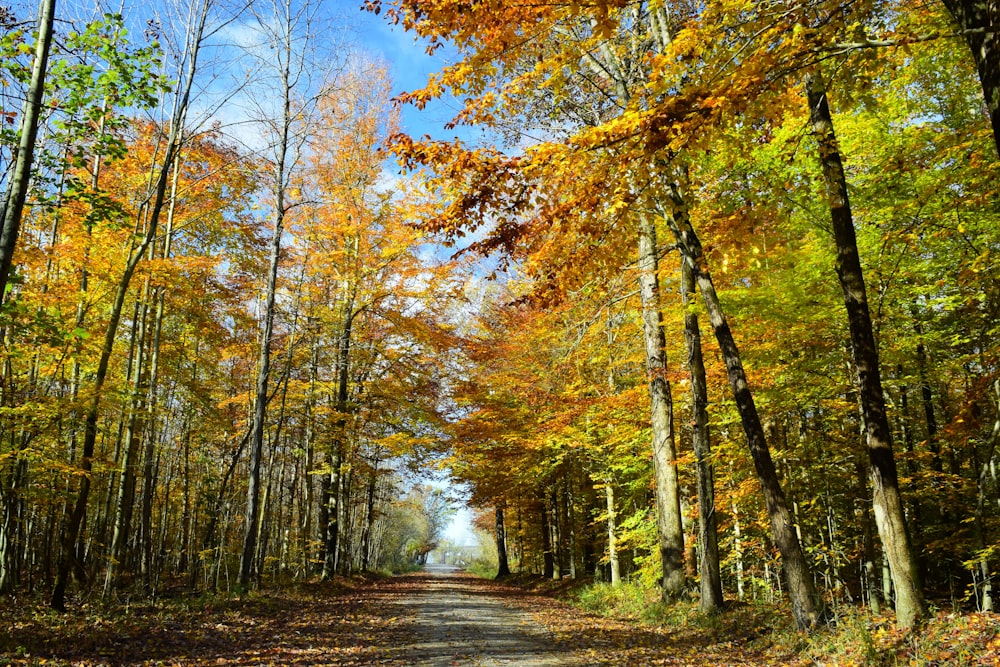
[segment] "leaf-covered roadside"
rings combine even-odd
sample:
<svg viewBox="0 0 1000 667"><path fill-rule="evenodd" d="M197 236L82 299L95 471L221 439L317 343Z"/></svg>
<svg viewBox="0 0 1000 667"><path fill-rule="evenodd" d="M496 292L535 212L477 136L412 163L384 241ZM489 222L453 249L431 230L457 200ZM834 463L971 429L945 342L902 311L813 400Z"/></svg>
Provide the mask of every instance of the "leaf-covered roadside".
<svg viewBox="0 0 1000 667"><path fill-rule="evenodd" d="M516 577L502 588L509 589L516 585L522 591L518 603L530 607L538 622L544 624L557 642L578 648L586 657L586 665L654 665L687 666L710 665L721 667L756 665L792 665L797 663L791 651L757 639L772 632L761 619L735 612L715 619L721 623L686 623L680 616L654 622L644 614L640 618L621 607L607 606L595 611L582 610L578 595L585 588L568 580L562 583L546 581L534 576ZM642 601L645 613L663 607L655 600ZM728 619L741 618L741 623L729 624ZM699 617L691 607L691 621Z"/></svg>
<svg viewBox="0 0 1000 667"><path fill-rule="evenodd" d="M797 631L790 622L787 610L772 605L729 601L726 613L712 618L698 612L696 601L665 606L658 600L659 591L631 585L616 590L605 584L558 583L531 576L511 581L536 597L533 604L536 615L560 641L574 641L591 647L594 665L787 665L797 667L882 667L906 665L910 667L953 666L978 667L1000 665L1000 620L996 613L957 613L946 611L935 612L918 631L905 631L895 626L889 617L872 615L848 605L835 610L832 622L809 636ZM604 617L596 624L589 613L566 613L564 600L575 606L597 611Z"/></svg>
<svg viewBox="0 0 1000 667"><path fill-rule="evenodd" d="M171 599L148 605L103 607L85 606L79 614L59 615L39 604L19 605L10 600L0 611L4 620L0 630L0 664L107 665L165 664L170 665L248 665L271 664L300 665L403 665L393 658L409 637L411 619L395 617L392 602L402 591L393 581L339 581L329 584L308 585L233 599Z"/></svg>

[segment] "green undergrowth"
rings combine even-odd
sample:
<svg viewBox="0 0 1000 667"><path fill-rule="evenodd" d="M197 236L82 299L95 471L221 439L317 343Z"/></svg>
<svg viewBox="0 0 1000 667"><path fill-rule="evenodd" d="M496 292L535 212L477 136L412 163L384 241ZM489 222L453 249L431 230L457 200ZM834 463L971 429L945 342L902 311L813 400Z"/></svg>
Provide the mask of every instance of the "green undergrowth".
<svg viewBox="0 0 1000 667"><path fill-rule="evenodd" d="M383 571L388 576L398 575L411 573L419 571L423 568L423 565L412 562L408 562L397 565L390 570Z"/></svg>
<svg viewBox="0 0 1000 667"><path fill-rule="evenodd" d="M565 600L588 611L608 617L629 620L640 624L661 626L704 636L711 642L737 642L756 650L767 651L773 649L775 633L783 633L790 629L790 622L780 614L782 610L771 606L746 604L739 602L732 602L724 614L705 614L699 608L697 600L692 597L667 603L662 600L659 590L634 582L623 582L619 587L603 582L593 582L571 590ZM780 653L788 653L785 647Z"/></svg>
<svg viewBox="0 0 1000 667"><path fill-rule="evenodd" d="M497 573L497 566L478 560L476 560L465 566L465 571L484 579L494 579Z"/></svg>
<svg viewBox="0 0 1000 667"><path fill-rule="evenodd" d="M861 608L845 605L833 609L828 622L809 634L795 629L788 605L761 601L753 602L727 601L727 609L721 614L708 615L700 611L696 597L667 604L662 601L658 590L635 582L625 582L615 588L604 582L550 581L534 575L513 575L504 582L538 593L558 597L573 605L598 615L700 635L708 643L736 643L759 655L765 664L787 664L805 667L979 667L1000 665L1000 615L993 613L956 613L934 612L917 631L904 631L896 628L888 616L875 616Z"/></svg>

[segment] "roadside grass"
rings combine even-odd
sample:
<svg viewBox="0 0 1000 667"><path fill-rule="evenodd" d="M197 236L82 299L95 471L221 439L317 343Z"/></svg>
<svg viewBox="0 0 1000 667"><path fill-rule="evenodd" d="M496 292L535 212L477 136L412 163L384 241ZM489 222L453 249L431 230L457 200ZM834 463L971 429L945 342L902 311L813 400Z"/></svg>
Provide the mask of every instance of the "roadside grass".
<svg viewBox="0 0 1000 667"><path fill-rule="evenodd" d="M466 571L473 575L483 579L494 579L497 573L497 566L480 560L475 560L464 567Z"/></svg>

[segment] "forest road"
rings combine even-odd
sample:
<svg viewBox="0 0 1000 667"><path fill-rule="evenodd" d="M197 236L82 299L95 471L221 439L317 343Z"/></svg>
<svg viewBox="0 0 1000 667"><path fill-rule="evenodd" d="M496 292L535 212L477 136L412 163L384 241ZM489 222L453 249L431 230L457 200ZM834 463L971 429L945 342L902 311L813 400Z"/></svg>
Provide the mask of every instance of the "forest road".
<svg viewBox="0 0 1000 667"><path fill-rule="evenodd" d="M510 665L529 667L550 667L581 664L568 649L555 643L549 631L535 621L530 613L503 600L496 592L483 587L476 578L456 567L444 565L429 565L416 577L422 584L410 589L395 602L410 620L413 636L412 643L399 647L400 652L394 656L418 667L472 666L495 667Z"/></svg>
<svg viewBox="0 0 1000 667"><path fill-rule="evenodd" d="M76 600L73 612L56 617L42 604L34 605L0 597L0 665L49 665L83 667L261 667L268 666L315 667L580 667L762 667L787 663L748 649L743 637L754 628L740 628L735 620L721 636L712 638L695 628L671 628L602 617L568 605L554 598L471 575L451 567L433 566L422 571L397 577L332 581L271 589L244 596L217 596L201 600L182 597L129 605L85 605Z"/></svg>

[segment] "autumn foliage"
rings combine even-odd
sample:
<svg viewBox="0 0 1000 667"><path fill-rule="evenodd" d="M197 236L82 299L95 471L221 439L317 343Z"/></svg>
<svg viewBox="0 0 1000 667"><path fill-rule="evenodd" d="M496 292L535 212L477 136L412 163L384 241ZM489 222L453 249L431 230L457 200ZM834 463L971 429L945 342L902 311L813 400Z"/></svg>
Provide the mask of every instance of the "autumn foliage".
<svg viewBox="0 0 1000 667"><path fill-rule="evenodd" d="M413 564L437 542L416 499L434 495L416 481L443 472L461 487L513 572L645 586L669 606L695 595L709 616L753 602L779 607L803 630L868 611L863 627L918 627L940 607L991 614L1000 559L1000 227L996 133L1000 88L988 64L996 37L966 3L885 2L750 3L739 0L563 3L369 0L366 6L448 59L421 89L396 92L384 65L357 54L289 67L273 79L284 109L243 95L219 103L206 71L159 44L202 44L197 25L130 34L116 17L66 35L55 54L43 138L0 324L0 592L38 591L71 579L74 598L255 586ZM0 166L6 180L28 71L30 34L13 29L0 43ZM425 109L448 97L458 105L444 135L412 137L398 123L401 104ZM289 3L288 59L315 34L309 3ZM208 3L213 21L243 21ZM242 68L262 57L252 49L233 59ZM260 31L279 20L259 11Z"/></svg>

